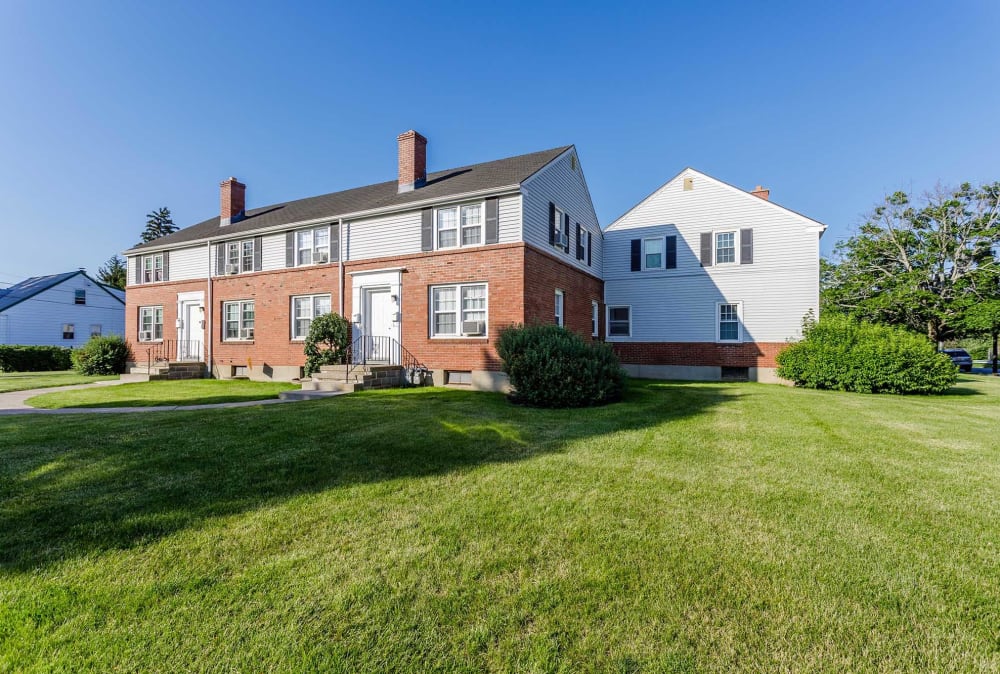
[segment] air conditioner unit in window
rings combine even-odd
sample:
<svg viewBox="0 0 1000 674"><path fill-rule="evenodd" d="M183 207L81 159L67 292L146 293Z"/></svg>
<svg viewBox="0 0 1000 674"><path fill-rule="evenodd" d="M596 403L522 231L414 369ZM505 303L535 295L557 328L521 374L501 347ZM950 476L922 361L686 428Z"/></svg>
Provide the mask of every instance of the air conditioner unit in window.
<svg viewBox="0 0 1000 674"><path fill-rule="evenodd" d="M247 340L254 340L254 328L245 328L241 330L241 338Z"/></svg>
<svg viewBox="0 0 1000 674"><path fill-rule="evenodd" d="M556 232L555 239L555 245L561 247L566 247L569 243L567 234L564 231L560 230Z"/></svg>
<svg viewBox="0 0 1000 674"><path fill-rule="evenodd" d="M239 273L239 265L235 264L228 264L226 267L226 273L231 275Z"/></svg>
<svg viewBox="0 0 1000 674"><path fill-rule="evenodd" d="M139 333L139 337L140 341L152 341L152 331L144 331Z"/></svg>
<svg viewBox="0 0 1000 674"><path fill-rule="evenodd" d="M485 334L485 321L463 321L462 326L462 331L463 335L472 336L477 336Z"/></svg>
<svg viewBox="0 0 1000 674"><path fill-rule="evenodd" d="M315 261L317 264L326 263L328 262L328 253L317 253Z"/></svg>

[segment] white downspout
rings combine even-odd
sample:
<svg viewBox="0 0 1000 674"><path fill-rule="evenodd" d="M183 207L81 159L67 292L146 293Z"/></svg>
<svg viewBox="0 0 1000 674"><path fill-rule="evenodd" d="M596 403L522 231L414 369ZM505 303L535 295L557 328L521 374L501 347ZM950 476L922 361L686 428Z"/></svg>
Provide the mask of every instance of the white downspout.
<svg viewBox="0 0 1000 674"><path fill-rule="evenodd" d="M338 219L338 281L339 311L340 316L344 317L344 307L345 306L344 297L344 241L346 237L344 229L343 219Z"/></svg>
<svg viewBox="0 0 1000 674"><path fill-rule="evenodd" d="M213 350L213 341L212 337L214 333L212 323L213 307L212 290L213 286L212 269L212 243L210 239L206 244L207 248L207 295L205 317L206 317L205 338L206 355L207 365L209 369L209 377L213 378L213 368L212 364Z"/></svg>

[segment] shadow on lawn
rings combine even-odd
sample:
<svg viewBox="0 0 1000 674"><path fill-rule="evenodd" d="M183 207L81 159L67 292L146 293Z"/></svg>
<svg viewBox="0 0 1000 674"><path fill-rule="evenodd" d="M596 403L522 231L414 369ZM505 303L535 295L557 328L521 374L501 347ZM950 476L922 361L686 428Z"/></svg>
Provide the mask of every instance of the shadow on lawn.
<svg viewBox="0 0 1000 674"><path fill-rule="evenodd" d="M625 430L640 429L700 413L733 395L724 387L635 384L622 403L583 410L540 410L510 405L501 395L437 389L368 393L308 403L199 412L0 419L0 433L5 439L0 473L0 570L23 571L78 556L150 543L209 518L248 511L293 497L343 486L459 471L490 463L517 461L564 450L571 441Z"/></svg>

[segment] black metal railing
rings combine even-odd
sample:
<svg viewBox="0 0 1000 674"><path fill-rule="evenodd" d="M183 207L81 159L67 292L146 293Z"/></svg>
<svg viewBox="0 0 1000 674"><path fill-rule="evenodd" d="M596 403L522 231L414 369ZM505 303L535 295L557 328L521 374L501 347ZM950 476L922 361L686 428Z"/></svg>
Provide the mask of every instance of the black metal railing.
<svg viewBox="0 0 1000 674"><path fill-rule="evenodd" d="M172 362L198 362L203 360L202 344L201 340L162 340L154 342L139 342L131 345L133 355L138 361L144 355L148 367L155 363Z"/></svg>
<svg viewBox="0 0 1000 674"><path fill-rule="evenodd" d="M348 381L355 368L370 365L399 365L404 369L408 382L422 381L428 370L418 359L395 339L389 336L369 335L359 335L348 348L345 360L349 367L345 368L345 381Z"/></svg>

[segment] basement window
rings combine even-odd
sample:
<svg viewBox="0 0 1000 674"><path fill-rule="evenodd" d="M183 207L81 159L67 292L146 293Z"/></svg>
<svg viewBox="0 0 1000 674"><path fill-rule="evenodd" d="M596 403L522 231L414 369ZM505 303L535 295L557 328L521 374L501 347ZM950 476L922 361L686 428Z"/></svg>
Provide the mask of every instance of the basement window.
<svg viewBox="0 0 1000 674"><path fill-rule="evenodd" d="M451 385L471 385L471 371L446 371L446 379L445 383Z"/></svg>

